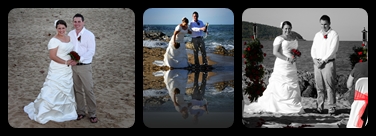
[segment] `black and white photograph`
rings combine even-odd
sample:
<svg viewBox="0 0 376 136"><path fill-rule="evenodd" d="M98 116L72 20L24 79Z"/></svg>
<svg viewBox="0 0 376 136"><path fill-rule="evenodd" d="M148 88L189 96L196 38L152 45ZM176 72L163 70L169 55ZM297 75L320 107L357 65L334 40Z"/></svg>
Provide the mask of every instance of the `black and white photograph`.
<svg viewBox="0 0 376 136"><path fill-rule="evenodd" d="M359 128L366 127L368 122L368 16L367 12L360 8L249 8L244 11L242 17L242 90L243 94L242 105L242 123L249 128Z"/></svg>

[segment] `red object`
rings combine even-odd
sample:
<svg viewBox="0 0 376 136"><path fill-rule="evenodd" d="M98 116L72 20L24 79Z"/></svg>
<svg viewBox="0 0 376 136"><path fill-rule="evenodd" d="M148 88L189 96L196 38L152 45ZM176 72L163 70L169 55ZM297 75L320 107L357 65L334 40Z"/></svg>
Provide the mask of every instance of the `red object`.
<svg viewBox="0 0 376 136"><path fill-rule="evenodd" d="M327 39L327 35L328 34L324 35L324 38Z"/></svg>
<svg viewBox="0 0 376 136"><path fill-rule="evenodd" d="M365 46L364 42L363 44L362 42L362 46Z"/></svg>
<svg viewBox="0 0 376 136"><path fill-rule="evenodd" d="M80 57L78 53L74 51L72 51L69 53L67 54L70 55L71 59L77 62L80 60Z"/></svg>
<svg viewBox="0 0 376 136"><path fill-rule="evenodd" d="M364 104L359 111L358 116L359 117L358 121L356 126L359 127L361 127L363 123L363 120L361 119L360 118L363 114L365 110L366 106L368 103L368 93L363 94L357 90L355 90L355 95L354 100L363 100L365 103Z"/></svg>
<svg viewBox="0 0 376 136"><path fill-rule="evenodd" d="M301 56L301 52L300 51L296 49L292 49L291 52L294 56L296 56L300 57Z"/></svg>
<svg viewBox="0 0 376 136"><path fill-rule="evenodd" d="M77 38L80 43L81 41L81 36L80 36Z"/></svg>

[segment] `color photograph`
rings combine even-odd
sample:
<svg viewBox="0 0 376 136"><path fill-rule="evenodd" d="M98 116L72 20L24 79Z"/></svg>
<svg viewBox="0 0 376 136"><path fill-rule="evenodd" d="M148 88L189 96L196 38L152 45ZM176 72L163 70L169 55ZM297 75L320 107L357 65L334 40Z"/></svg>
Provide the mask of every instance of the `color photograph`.
<svg viewBox="0 0 376 136"><path fill-rule="evenodd" d="M242 21L242 85L243 99L242 104L243 124L250 128L362 128L367 126L368 118L368 15L366 10L359 8L249 8L243 12Z"/></svg>
<svg viewBox="0 0 376 136"><path fill-rule="evenodd" d="M146 127L151 128L227 128L232 126L234 118L234 14L230 9L224 8L151 8L144 11L143 22L143 122Z"/></svg>
<svg viewBox="0 0 376 136"><path fill-rule="evenodd" d="M8 15L8 124L14 128L131 128L135 122L135 15L131 9L125 8L13 8Z"/></svg>

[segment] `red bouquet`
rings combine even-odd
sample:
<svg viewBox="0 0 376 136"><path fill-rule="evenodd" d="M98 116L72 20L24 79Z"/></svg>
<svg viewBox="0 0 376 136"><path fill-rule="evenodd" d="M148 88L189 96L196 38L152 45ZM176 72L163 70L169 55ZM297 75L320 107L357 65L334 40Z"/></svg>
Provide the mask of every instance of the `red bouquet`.
<svg viewBox="0 0 376 136"><path fill-rule="evenodd" d="M80 60L80 57L78 53L74 51L72 51L69 53L67 54L70 55L71 59L77 62Z"/></svg>
<svg viewBox="0 0 376 136"><path fill-rule="evenodd" d="M300 51L296 49L292 49L291 52L293 55L293 57L297 57L296 56L300 57L301 56L301 52Z"/></svg>

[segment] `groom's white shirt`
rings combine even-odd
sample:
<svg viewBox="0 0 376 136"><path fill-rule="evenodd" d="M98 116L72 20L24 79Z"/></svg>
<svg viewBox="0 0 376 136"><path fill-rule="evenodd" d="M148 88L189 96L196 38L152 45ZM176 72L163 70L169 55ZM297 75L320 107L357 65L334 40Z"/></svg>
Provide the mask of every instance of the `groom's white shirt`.
<svg viewBox="0 0 376 136"><path fill-rule="evenodd" d="M196 23L193 19L190 23L189 28L192 32L191 37L195 38L193 37L203 36L203 31L202 31L199 29L205 26L205 25L201 20L197 20L197 21ZM198 21L200 25L197 24Z"/></svg>
<svg viewBox="0 0 376 136"><path fill-rule="evenodd" d="M324 38L324 34L325 34L322 30L316 33L314 38L313 41L311 49L311 57L314 59L320 59L324 61L337 58L336 57L336 52L338 51L339 41L339 37L337 32L330 28L327 33L327 39Z"/></svg>
<svg viewBox="0 0 376 136"><path fill-rule="evenodd" d="M79 34L77 35L76 36L76 31L75 29L70 31L68 34L69 35L74 46L74 51L76 51L80 56L80 61L78 62L85 63L91 63L94 55L95 53L96 45L95 41L95 37L93 33L85 28L84 26L83 28ZM77 40L80 35L81 37L81 42L80 42Z"/></svg>

